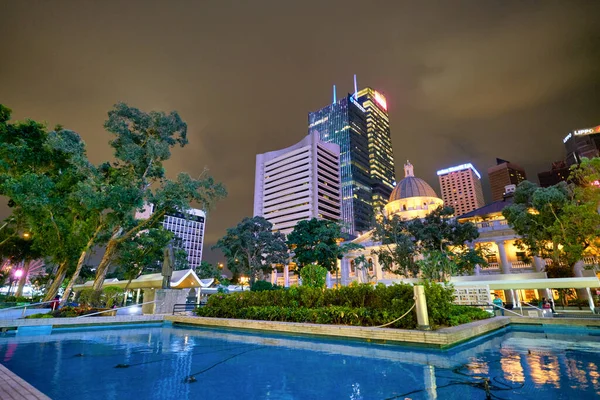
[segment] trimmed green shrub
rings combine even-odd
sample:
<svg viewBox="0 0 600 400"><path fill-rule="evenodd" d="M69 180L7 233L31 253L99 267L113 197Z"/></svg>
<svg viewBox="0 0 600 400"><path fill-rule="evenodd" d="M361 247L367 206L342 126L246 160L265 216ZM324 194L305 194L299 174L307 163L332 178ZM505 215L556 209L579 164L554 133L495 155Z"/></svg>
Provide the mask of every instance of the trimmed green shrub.
<svg viewBox="0 0 600 400"><path fill-rule="evenodd" d="M267 291L283 289L280 286L274 285L270 282L261 280L257 281L255 281L251 287L250 290L256 292Z"/></svg>
<svg viewBox="0 0 600 400"><path fill-rule="evenodd" d="M300 276L302 280L302 286L306 286L316 288L325 288L326 284L327 269L321 266L315 264L311 264L303 267L300 271Z"/></svg>
<svg viewBox="0 0 600 400"><path fill-rule="evenodd" d="M78 299L80 305L85 306L99 306L101 302L102 291L96 291L91 288L87 288L80 291Z"/></svg>
<svg viewBox="0 0 600 400"><path fill-rule="evenodd" d="M406 284L384 285L354 284L336 289L324 289L302 286L296 286L284 290L222 294L217 294L210 296L206 306L197 310L197 315L211 317L267 320L278 321L373 326L384 325L403 315L414 303L413 286ZM433 283L424 284L431 327L455 325L489 317L488 313L480 309L452 304L453 296L453 288ZM416 327L415 311L389 327L412 329Z"/></svg>
<svg viewBox="0 0 600 400"><path fill-rule="evenodd" d="M106 308L110 308L115 304L119 304L123 303L124 291L122 288L115 286L108 286L103 288L102 294L102 298L104 301Z"/></svg>
<svg viewBox="0 0 600 400"><path fill-rule="evenodd" d="M25 319L38 319L53 318L53 315L48 313L36 313L38 314L33 314L25 317Z"/></svg>

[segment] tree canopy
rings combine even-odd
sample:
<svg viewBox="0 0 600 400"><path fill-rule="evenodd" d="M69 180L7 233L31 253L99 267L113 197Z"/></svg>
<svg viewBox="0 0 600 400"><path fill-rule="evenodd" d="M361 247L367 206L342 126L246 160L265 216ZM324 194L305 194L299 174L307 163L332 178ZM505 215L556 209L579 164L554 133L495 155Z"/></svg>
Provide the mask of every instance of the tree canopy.
<svg viewBox="0 0 600 400"><path fill-rule="evenodd" d="M227 267L231 272L248 276L251 284L263 274L272 271L274 264L280 264L286 262L288 255L288 249L285 242L285 237L282 233L272 231L272 224L264 218L259 216L251 218L246 217L235 227L227 229L226 235L220 239L212 249L221 249L227 261Z"/></svg>
<svg viewBox="0 0 600 400"><path fill-rule="evenodd" d="M293 251L294 255L293 259L300 269L309 264L315 264L323 267L331 272L336 270L337 266L337 261L342 258L346 252L362 248L362 246L351 243L340 244L343 240L340 226L337 222L314 218L309 220L305 220L298 222L291 233L287 236L287 245Z"/></svg>
<svg viewBox="0 0 600 400"><path fill-rule="evenodd" d="M380 218L376 224L373 234L373 240L383 243L378 249L373 252L379 259L383 270L407 277L421 277L432 280L444 280L450 276L471 273L476 264L487 264L481 250L472 248L467 245L479 236L476 226L471 223L459 223L453 216L453 209L449 207L439 207L424 218L405 221L394 215Z"/></svg>
<svg viewBox="0 0 600 400"><path fill-rule="evenodd" d="M582 259L586 252L597 253L600 230L600 214L598 214L599 195L600 189L592 184L600 176L600 158L589 160L583 158L582 165L574 167L572 175L574 183L568 184L564 182L545 188L539 187L533 183L526 181L520 183L514 195L514 203L503 210L503 214L512 228L520 237L516 245L521 249L528 252L529 256L536 256L553 261L546 267L549 277L559 277L572 276L575 264Z"/></svg>

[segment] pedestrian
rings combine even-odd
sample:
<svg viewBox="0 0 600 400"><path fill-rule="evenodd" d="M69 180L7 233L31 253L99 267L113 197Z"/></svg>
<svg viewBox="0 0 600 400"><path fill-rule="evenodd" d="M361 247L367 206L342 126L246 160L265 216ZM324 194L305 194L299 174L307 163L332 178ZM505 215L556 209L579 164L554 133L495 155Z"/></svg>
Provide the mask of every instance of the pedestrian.
<svg viewBox="0 0 600 400"><path fill-rule="evenodd" d="M502 300L499 296L498 294L494 294L495 297L493 301L494 306L500 310L502 316L504 316L504 311L503 306L504 304Z"/></svg>

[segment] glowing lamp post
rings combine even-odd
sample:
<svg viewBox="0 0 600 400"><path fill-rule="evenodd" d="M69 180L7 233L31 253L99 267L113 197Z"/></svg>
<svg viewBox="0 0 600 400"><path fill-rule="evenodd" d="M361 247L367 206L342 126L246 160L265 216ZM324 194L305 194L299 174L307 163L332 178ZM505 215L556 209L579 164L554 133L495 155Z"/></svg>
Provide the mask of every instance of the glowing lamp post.
<svg viewBox="0 0 600 400"><path fill-rule="evenodd" d="M14 272L14 274L15 278L20 279L23 275L23 270L19 269Z"/></svg>

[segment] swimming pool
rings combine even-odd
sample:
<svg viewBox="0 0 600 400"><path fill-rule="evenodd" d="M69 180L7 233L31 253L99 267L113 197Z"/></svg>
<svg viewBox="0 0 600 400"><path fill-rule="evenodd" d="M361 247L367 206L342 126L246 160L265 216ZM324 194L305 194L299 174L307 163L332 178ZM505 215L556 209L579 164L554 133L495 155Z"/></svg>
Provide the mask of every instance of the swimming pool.
<svg viewBox="0 0 600 400"><path fill-rule="evenodd" d="M328 340L277 334L263 334L183 326L144 327L93 330L57 329L49 336L0 336L0 362L53 399L343 399L356 400L379 399L551 399L594 398L600 395L600 329L575 328L560 326L512 326L446 351L421 349L334 339Z"/></svg>

